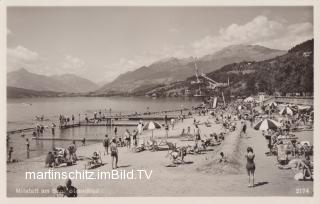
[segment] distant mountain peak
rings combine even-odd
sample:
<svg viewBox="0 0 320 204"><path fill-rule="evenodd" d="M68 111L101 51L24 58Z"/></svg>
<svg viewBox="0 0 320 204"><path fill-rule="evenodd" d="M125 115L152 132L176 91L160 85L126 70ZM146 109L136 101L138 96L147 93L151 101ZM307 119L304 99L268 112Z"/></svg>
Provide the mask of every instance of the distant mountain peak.
<svg viewBox="0 0 320 204"><path fill-rule="evenodd" d="M12 72L28 73L31 73L25 68L21 68L15 71Z"/></svg>
<svg viewBox="0 0 320 204"><path fill-rule="evenodd" d="M92 91L97 89L98 87L96 84L87 79L78 76L73 74L68 74L49 76L33 73L23 68L18 70L14 71L8 73L7 78L7 86L10 86L20 88L28 89L38 91L50 91L61 92L78 93Z"/></svg>

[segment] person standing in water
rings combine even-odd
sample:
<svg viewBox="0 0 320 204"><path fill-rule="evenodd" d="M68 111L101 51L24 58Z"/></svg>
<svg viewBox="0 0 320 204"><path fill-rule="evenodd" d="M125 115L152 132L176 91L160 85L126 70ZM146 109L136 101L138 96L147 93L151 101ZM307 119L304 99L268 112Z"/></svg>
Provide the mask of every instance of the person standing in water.
<svg viewBox="0 0 320 204"><path fill-rule="evenodd" d="M30 151L30 143L28 137L26 140L27 153L31 152Z"/></svg>
<svg viewBox="0 0 320 204"><path fill-rule="evenodd" d="M8 153L8 162L11 162L12 160L13 147L10 147Z"/></svg>
<svg viewBox="0 0 320 204"><path fill-rule="evenodd" d="M27 154L27 158L29 158L30 154L30 143L28 138L27 137L26 142Z"/></svg>
<svg viewBox="0 0 320 204"><path fill-rule="evenodd" d="M117 130L118 132L117 126L115 126L114 131L115 135L117 135Z"/></svg>
<svg viewBox="0 0 320 204"><path fill-rule="evenodd" d="M55 123L52 123L52 128L51 126L52 131L52 135L55 135L55 127L56 127Z"/></svg>
<svg viewBox="0 0 320 204"><path fill-rule="evenodd" d="M255 159L255 154L253 153L253 149L250 147L248 147L247 150L247 154L245 156L247 160L247 162L246 167L249 178L249 182L248 187L254 187L254 180L255 166L254 157Z"/></svg>

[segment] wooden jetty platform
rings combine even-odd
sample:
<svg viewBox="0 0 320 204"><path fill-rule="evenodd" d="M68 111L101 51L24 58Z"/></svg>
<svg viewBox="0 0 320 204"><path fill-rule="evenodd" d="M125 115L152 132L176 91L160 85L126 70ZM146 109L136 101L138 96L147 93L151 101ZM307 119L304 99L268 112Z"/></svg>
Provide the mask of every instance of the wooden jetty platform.
<svg viewBox="0 0 320 204"><path fill-rule="evenodd" d="M139 124L137 123L130 123L126 122L122 123L114 122L117 121L141 121L139 120L146 121L164 121L165 117L166 114L167 116L167 120L175 119L176 121L178 118L179 114L167 114L174 112L181 111L181 109L177 109L179 110L169 110L158 112L152 112L135 114L119 115L114 115L105 117L100 119L100 120L104 122L95 123L91 122L87 123L86 121L81 121L77 123L60 126L59 125L60 129L65 129L74 128L82 126L89 126L93 127L104 126L136 126ZM35 129L34 127L30 128L27 128L9 131L7 131L7 134L13 134L20 133L28 131L31 131ZM188 109L183 109L183 111L190 110ZM184 115L185 119L189 116ZM93 117L90 121L94 120Z"/></svg>
<svg viewBox="0 0 320 204"><path fill-rule="evenodd" d="M139 124L133 123L112 123L114 124L106 123L87 123L83 122L85 123L80 123L80 126L136 126Z"/></svg>
<svg viewBox="0 0 320 204"><path fill-rule="evenodd" d="M20 129L11 131L7 131L7 134L11 134L20 133L28 131L31 131L35 129L36 128L23 128L25 129Z"/></svg>
<svg viewBox="0 0 320 204"><path fill-rule="evenodd" d="M58 141L83 141L83 138L78 138L74 139L70 138L64 138L48 137L32 137L32 140L43 140ZM99 142L103 141L103 139L95 138L85 138L85 141L88 142Z"/></svg>

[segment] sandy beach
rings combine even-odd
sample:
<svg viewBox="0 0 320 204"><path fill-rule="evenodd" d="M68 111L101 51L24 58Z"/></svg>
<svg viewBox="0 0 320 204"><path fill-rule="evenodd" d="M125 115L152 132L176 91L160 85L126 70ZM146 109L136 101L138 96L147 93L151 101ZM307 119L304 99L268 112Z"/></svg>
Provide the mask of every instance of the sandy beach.
<svg viewBox="0 0 320 204"><path fill-rule="evenodd" d="M227 133L221 145L212 147L207 151L201 154L187 155L185 159L186 163L172 167L167 167L173 162L167 157L168 151L164 145L163 150L155 151L146 151L135 153L125 147L119 147L119 172L125 172L141 170L152 171L150 178L137 179L99 180L73 180L73 184L78 190L78 197L91 196L213 196L313 196L313 181L298 181L294 180L295 170L280 170L276 165L276 156L266 156L267 149L267 142L260 132L255 130L248 125L247 135L239 136L240 123L238 120L236 131ZM46 171L50 169L44 166L45 155L17 163L9 164L7 168L7 193L9 197L39 196L50 197L55 196L53 190L59 185L64 185L65 180L25 180L25 171ZM256 170L255 178L256 188L247 188L247 181L248 177L245 168L246 160L244 156L247 146L252 146L255 153ZM180 134L183 128L192 127L193 117L180 122L176 123L174 130L170 130L168 140L178 145L192 144L192 141L180 141L176 136ZM214 132L219 133L223 131L221 124L215 124L210 116L194 116L200 123L208 120L212 122L212 126L207 128L204 124L199 126L203 136ZM103 152L102 143L85 146L79 146L77 152L78 157L90 157L94 151ZM85 170L86 160L79 160L77 164L69 167L53 168L57 172L68 172ZM110 155L102 154L103 166L90 170L95 173L112 170ZM299 139L312 141L313 131L295 132ZM218 155L222 150L226 155L227 163L217 163ZM154 137L165 137L165 129L153 130ZM151 137L151 131L144 131L140 139ZM21 189L39 189L32 192L17 192Z"/></svg>

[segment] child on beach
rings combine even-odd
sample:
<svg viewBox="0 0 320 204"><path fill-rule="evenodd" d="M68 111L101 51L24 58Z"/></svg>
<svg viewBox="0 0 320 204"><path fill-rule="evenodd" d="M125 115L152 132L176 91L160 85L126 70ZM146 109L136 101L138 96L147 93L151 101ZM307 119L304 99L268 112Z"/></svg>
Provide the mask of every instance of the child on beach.
<svg viewBox="0 0 320 204"><path fill-rule="evenodd" d="M253 149L250 147L248 147L247 150L247 154L245 156L247 160L247 162L246 167L249 178L249 182L248 187L254 187L254 178L255 166L254 157L255 159L255 154L253 153ZM251 178L252 176L252 179ZM252 184L251 182L252 181Z"/></svg>
<svg viewBox="0 0 320 204"><path fill-rule="evenodd" d="M118 150L116 142L116 139L114 138L113 137L112 142L110 146L111 155L112 169L118 168Z"/></svg>

